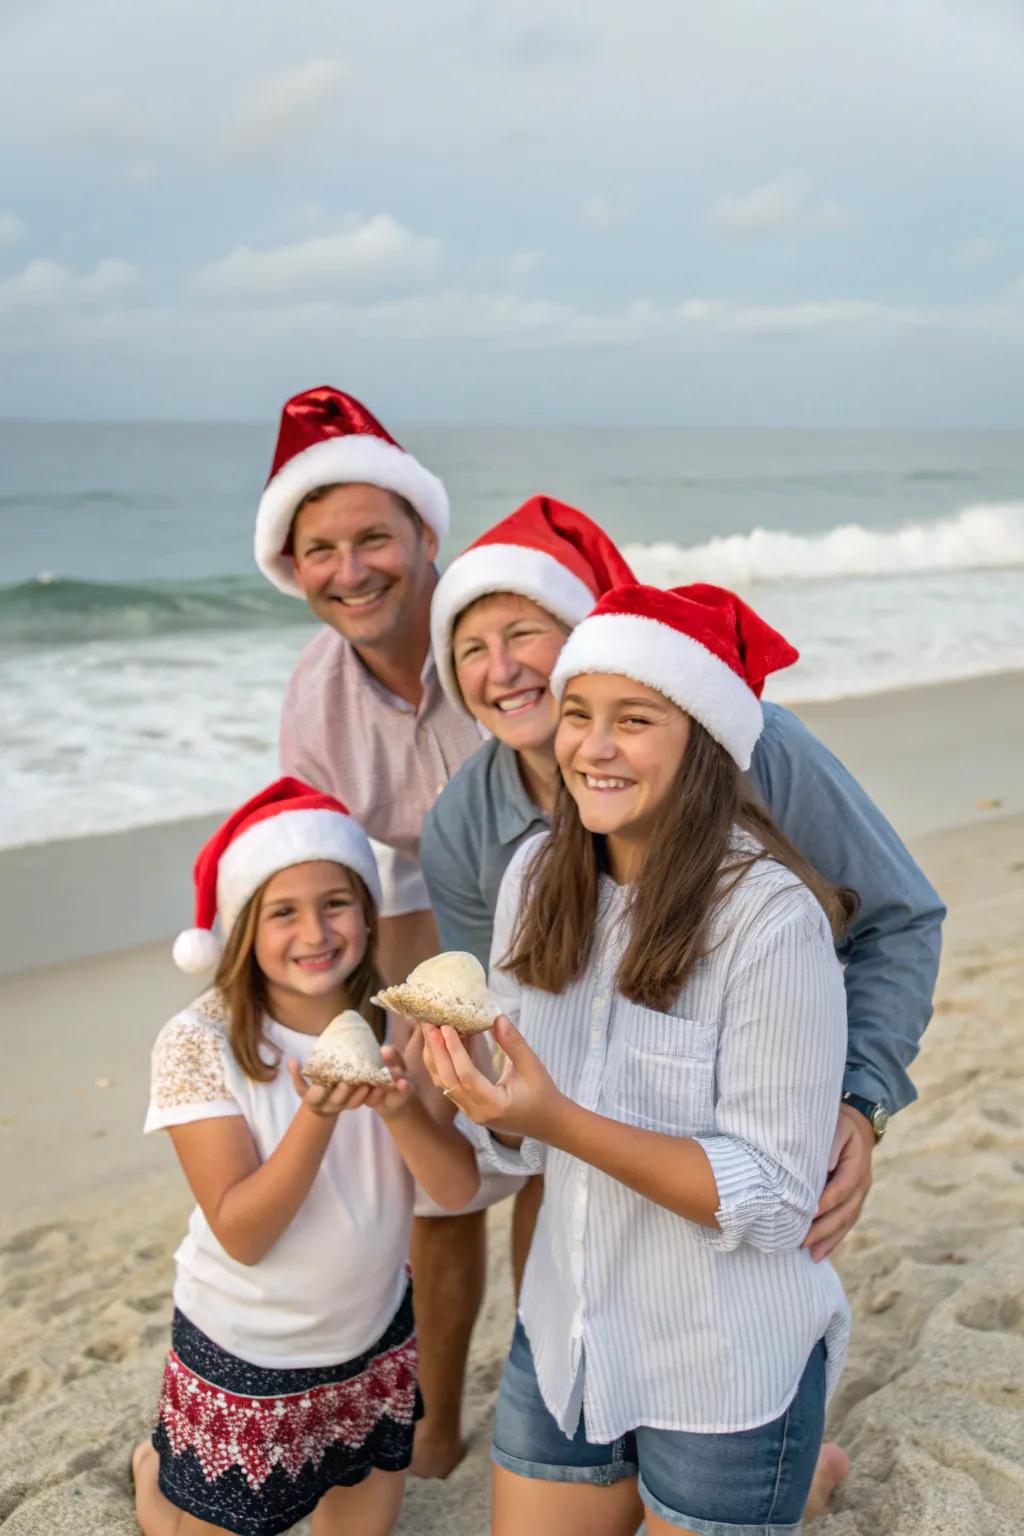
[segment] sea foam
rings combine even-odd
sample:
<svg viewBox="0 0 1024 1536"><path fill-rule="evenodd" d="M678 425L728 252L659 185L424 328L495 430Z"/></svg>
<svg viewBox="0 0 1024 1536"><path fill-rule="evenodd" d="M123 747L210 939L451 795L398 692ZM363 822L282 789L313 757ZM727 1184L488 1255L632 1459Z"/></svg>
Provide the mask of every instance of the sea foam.
<svg viewBox="0 0 1024 1536"><path fill-rule="evenodd" d="M690 548L667 542L625 545L624 552L640 579L658 585L675 585L701 580L729 587L748 587L760 583L939 573L1024 566L1024 501L970 506L948 519L910 523L895 529L874 529L853 523L839 526L820 534L802 535L756 527L746 533L716 538Z"/></svg>

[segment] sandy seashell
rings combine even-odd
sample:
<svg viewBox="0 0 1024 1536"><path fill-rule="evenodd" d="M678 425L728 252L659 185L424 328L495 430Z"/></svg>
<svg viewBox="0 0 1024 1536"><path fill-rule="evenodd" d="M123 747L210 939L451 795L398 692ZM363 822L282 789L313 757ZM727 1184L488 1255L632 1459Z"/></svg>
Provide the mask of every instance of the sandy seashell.
<svg viewBox="0 0 1024 1536"><path fill-rule="evenodd" d="M372 999L377 1004L403 1016L439 1025L447 1024L464 1034L478 1033L491 1027L498 1012L487 991L485 970L475 956L466 952L447 952L424 961L413 970L404 983L387 988Z"/></svg>
<svg viewBox="0 0 1024 1536"><path fill-rule="evenodd" d="M392 1086L394 1081L384 1064L380 1048L372 1029L362 1016L353 1010L346 1010L330 1022L319 1038L303 1069L303 1075L311 1082L330 1088L340 1083Z"/></svg>

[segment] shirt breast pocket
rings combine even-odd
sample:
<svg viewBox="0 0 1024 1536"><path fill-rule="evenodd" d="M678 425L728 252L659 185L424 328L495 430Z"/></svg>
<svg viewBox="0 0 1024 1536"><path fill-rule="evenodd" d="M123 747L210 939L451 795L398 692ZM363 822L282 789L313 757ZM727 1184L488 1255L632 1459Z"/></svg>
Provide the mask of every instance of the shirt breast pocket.
<svg viewBox="0 0 1024 1536"><path fill-rule="evenodd" d="M618 1118L636 1126L681 1136L706 1133L714 1129L714 1086L718 1031L716 1025L674 1016L632 1005L611 1055L605 1093Z"/></svg>

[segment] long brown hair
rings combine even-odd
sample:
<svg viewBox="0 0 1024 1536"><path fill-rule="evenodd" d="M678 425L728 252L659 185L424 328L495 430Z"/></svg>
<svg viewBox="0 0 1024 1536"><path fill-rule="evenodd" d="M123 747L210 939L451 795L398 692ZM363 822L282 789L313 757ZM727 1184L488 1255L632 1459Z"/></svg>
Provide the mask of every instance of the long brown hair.
<svg viewBox="0 0 1024 1536"><path fill-rule="evenodd" d="M229 933L213 983L223 996L229 1019L229 1040L233 1054L247 1076L255 1081L270 1082L276 1075L278 1060L268 1062L261 1053L262 1044L274 1050L263 1033L263 1018L267 1008L267 985L256 959L255 944L260 912L269 877L248 900ZM367 929L367 945L362 959L345 982L348 1006L362 1014L373 1029L379 1043L383 1043L386 1023L384 1012L369 1000L384 985L377 968L378 917L375 904L364 881L354 870L344 867L361 906Z"/></svg>
<svg viewBox="0 0 1024 1536"><path fill-rule="evenodd" d="M639 878L631 889L629 907L631 933L618 970L617 988L629 1000L660 1011L668 1010L697 961L709 951L711 923L715 913L747 870L760 859L772 859L791 870L817 898L837 939L855 912L858 899L852 891L831 885L811 867L746 788L734 759L694 719L681 763L656 815ZM519 915L507 955L500 962L520 983L558 994L581 973L591 952L597 908L599 876L606 867L605 840L585 829L569 791L560 783L549 836L528 870ZM757 848L736 848L732 831L737 825L755 840Z"/></svg>

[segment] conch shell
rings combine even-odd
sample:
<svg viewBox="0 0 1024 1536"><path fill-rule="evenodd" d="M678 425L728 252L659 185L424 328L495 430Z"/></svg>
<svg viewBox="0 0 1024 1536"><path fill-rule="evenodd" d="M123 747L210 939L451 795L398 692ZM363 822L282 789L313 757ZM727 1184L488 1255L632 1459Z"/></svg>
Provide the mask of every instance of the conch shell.
<svg viewBox="0 0 1024 1536"><path fill-rule="evenodd" d="M441 954L423 962L412 971L404 983L384 989L371 1000L378 1005L406 1017L439 1025L450 1025L463 1034L479 1033L491 1027L498 1013L487 991L485 970L471 953L455 951Z"/></svg>
<svg viewBox="0 0 1024 1536"><path fill-rule="evenodd" d="M384 1064L380 1048L371 1027L359 1013L353 1010L346 1010L331 1021L320 1036L303 1069L303 1075L311 1082L329 1088L341 1083L388 1087L393 1086L393 1079Z"/></svg>

